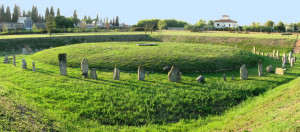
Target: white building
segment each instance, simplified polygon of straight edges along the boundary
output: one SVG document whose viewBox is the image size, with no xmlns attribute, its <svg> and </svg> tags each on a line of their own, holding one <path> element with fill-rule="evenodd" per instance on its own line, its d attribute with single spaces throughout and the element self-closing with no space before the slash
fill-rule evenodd
<svg viewBox="0 0 300 132">
<path fill-rule="evenodd" d="M 232 28 L 230 27 L 236 28 L 238 25 L 237 21 L 231 20 L 228 15 L 224 15 L 223 14 L 222 19 L 216 20 L 214 22 L 214 27 L 217 28 L 227 28 L 225 27 Z"/>
<path fill-rule="evenodd" d="M 22 23 L 23 24 L 23 28 L 26 29 L 32 29 L 33 23 L 32 19 L 29 17 L 18 17 L 17 23 Z"/>
</svg>

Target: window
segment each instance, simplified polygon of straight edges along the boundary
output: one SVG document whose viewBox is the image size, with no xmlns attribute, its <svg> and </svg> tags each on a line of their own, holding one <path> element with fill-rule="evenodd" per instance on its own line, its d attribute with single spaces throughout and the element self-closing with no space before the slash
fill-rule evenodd
<svg viewBox="0 0 300 132">
<path fill-rule="evenodd" d="M 229 23 L 229 28 L 231 26 Z"/>
<path fill-rule="evenodd" d="M 217 24 L 217 27 L 221 26 L 219 25 L 221 24 Z"/>
</svg>

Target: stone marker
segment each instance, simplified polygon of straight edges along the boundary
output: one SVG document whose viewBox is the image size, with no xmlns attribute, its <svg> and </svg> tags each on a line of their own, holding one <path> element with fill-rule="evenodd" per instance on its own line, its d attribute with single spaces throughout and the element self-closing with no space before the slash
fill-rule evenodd
<svg viewBox="0 0 300 132">
<path fill-rule="evenodd" d="M 264 56 L 264 52 L 262 52 L 262 56 Z"/>
<path fill-rule="evenodd" d="M 92 79 L 97 79 L 97 72 L 96 74 L 97 68 L 92 68 L 90 74 L 90 75 Z"/>
<path fill-rule="evenodd" d="M 284 69 L 282 68 L 276 68 L 275 74 L 282 75 L 284 75 Z"/>
<path fill-rule="evenodd" d="M 290 66 L 293 67 L 294 65 L 294 58 L 291 58 Z"/>
<path fill-rule="evenodd" d="M 276 52 L 276 59 L 280 59 L 280 55 L 278 49 Z"/>
<path fill-rule="evenodd" d="M 283 61 L 282 64 L 282 68 L 285 68 L 286 61 Z"/>
<path fill-rule="evenodd" d="M 238 45 L 235 45 L 235 48 L 238 48 Z"/>
<path fill-rule="evenodd" d="M 145 70 L 143 66 L 139 66 L 138 69 L 138 80 L 143 81 L 144 81 L 145 77 Z"/>
<path fill-rule="evenodd" d="M 22 69 L 27 69 L 27 64 L 25 60 L 26 59 L 22 59 Z"/>
<path fill-rule="evenodd" d="M 59 54 L 58 57 L 59 61 L 60 75 L 68 76 L 67 75 L 67 54 Z"/>
<path fill-rule="evenodd" d="M 273 66 L 271 65 L 269 65 L 266 69 L 267 72 L 270 73 L 273 71 Z"/>
<path fill-rule="evenodd" d="M 181 74 L 179 68 L 176 66 L 172 66 L 172 67 L 168 74 L 168 80 L 172 82 L 179 82 L 181 79 Z"/>
<path fill-rule="evenodd" d="M 226 73 L 224 73 L 223 76 L 223 81 L 226 81 Z"/>
<path fill-rule="evenodd" d="M 204 83 L 205 81 L 205 77 L 202 75 L 201 75 L 197 77 L 196 80 L 198 82 Z"/>
<path fill-rule="evenodd" d="M 168 71 L 172 68 L 169 66 L 165 66 L 163 69 L 163 71 Z"/>
<path fill-rule="evenodd" d="M 89 71 L 88 60 L 87 59 L 83 59 L 81 62 L 81 66 L 82 76 L 85 78 L 89 77 L 88 76 Z"/>
<path fill-rule="evenodd" d="M 241 66 L 240 69 L 240 78 L 244 80 L 248 79 L 248 73 L 246 65 L 245 64 Z"/>
<path fill-rule="evenodd" d="M 268 52 L 267 56 L 270 57 L 270 52 Z"/>
<path fill-rule="evenodd" d="M 286 62 L 285 63 L 287 62 L 287 58 L 286 53 L 284 53 L 282 58 L 282 62 Z"/>
<path fill-rule="evenodd" d="M 3 62 L 3 63 L 8 64 L 9 62 L 8 56 L 6 54 Z"/>
<path fill-rule="evenodd" d="M 272 57 L 275 58 L 276 50 L 273 50 L 273 52 Z"/>
<path fill-rule="evenodd" d="M 292 54 L 292 52 L 289 52 L 289 54 L 288 61 L 291 62 Z"/>
<path fill-rule="evenodd" d="M 33 60 L 32 65 L 32 71 L 36 71 L 35 62 Z"/>
<path fill-rule="evenodd" d="M 27 52 L 26 48 L 22 48 L 22 54 L 27 54 Z"/>
<path fill-rule="evenodd" d="M 114 69 L 113 78 L 115 80 L 120 80 L 120 70 L 119 69 L 115 67 Z"/>
<path fill-rule="evenodd" d="M 131 73 L 131 72 L 129 72 L 128 74 L 130 77 Z"/>
<path fill-rule="evenodd" d="M 256 55 L 256 47 L 254 46 L 252 51 L 254 55 L 255 53 Z"/>
<path fill-rule="evenodd" d="M 263 69 L 262 60 L 259 60 L 258 65 L 258 75 L 261 76 L 263 75 Z"/>
<path fill-rule="evenodd" d="M 147 78 L 149 75 L 149 71 L 147 71 L 146 74 Z"/>
<path fill-rule="evenodd" d="M 13 65 L 16 66 L 16 59 L 14 54 L 13 57 Z"/>
<path fill-rule="evenodd" d="M 260 51 L 258 51 L 257 54 L 260 55 Z"/>
<path fill-rule="evenodd" d="M 231 80 L 234 80 L 234 76 L 233 77 L 232 75 Z"/>
</svg>

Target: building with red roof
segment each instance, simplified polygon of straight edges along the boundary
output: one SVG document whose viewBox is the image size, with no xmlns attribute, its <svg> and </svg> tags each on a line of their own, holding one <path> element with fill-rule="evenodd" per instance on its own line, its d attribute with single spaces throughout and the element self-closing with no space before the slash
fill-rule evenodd
<svg viewBox="0 0 300 132">
<path fill-rule="evenodd" d="M 225 27 L 232 28 L 236 28 L 238 26 L 238 22 L 230 19 L 231 18 L 227 15 L 222 15 L 222 19 L 216 20 L 214 22 L 214 27 L 217 28 L 227 28 Z"/>
</svg>

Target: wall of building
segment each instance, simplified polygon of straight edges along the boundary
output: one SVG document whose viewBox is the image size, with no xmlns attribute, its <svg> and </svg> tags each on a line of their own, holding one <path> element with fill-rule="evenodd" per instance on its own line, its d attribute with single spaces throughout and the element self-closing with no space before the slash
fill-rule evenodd
<svg viewBox="0 0 300 132">
<path fill-rule="evenodd" d="M 217 28 L 231 27 L 233 27 L 235 28 L 239 25 L 237 23 L 225 22 L 214 22 L 214 27 Z M 218 25 L 219 23 L 219 27 Z"/>
</svg>

